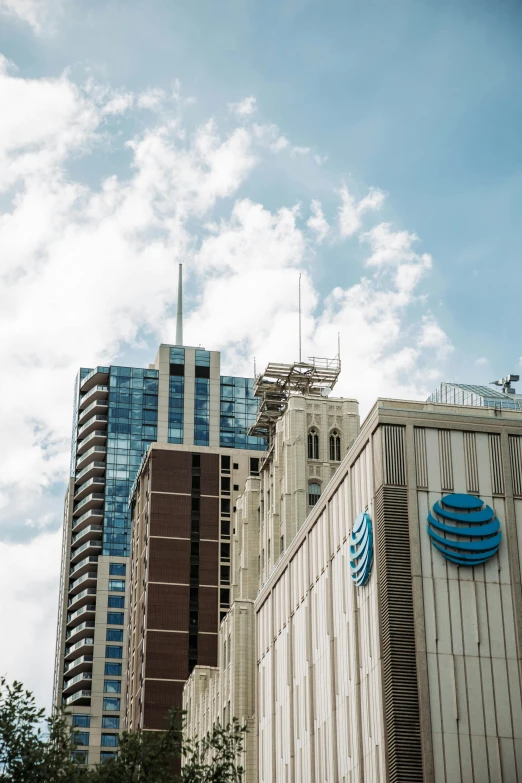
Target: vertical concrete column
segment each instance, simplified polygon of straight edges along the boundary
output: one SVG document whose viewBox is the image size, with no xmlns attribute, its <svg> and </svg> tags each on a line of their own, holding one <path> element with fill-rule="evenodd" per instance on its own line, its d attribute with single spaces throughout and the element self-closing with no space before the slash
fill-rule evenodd
<svg viewBox="0 0 522 783">
<path fill-rule="evenodd" d="M 220 352 L 210 352 L 210 385 L 209 420 L 209 447 L 220 447 Z"/>
<path fill-rule="evenodd" d="M 156 357 L 155 367 L 159 372 L 158 401 L 158 413 L 157 442 L 168 443 L 168 417 L 169 395 L 170 361 L 170 346 L 161 344 Z"/>
</svg>

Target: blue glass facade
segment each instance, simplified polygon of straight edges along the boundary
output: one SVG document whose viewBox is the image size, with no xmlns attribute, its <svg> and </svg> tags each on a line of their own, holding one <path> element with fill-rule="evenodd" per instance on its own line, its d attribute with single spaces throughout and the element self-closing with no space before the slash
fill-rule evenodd
<svg viewBox="0 0 522 783">
<path fill-rule="evenodd" d="M 253 395 L 254 380 L 249 378 L 242 378 L 227 376 L 221 376 L 220 381 L 220 445 L 224 447 L 244 449 L 263 450 L 267 447 L 264 438 L 248 436 L 248 431 L 255 420 L 258 408 L 258 400 Z"/>
<path fill-rule="evenodd" d="M 103 555 L 122 556 L 130 556 L 130 530 L 128 506 L 128 497 L 143 455 L 150 443 L 157 440 L 158 386 L 158 371 L 114 366 L 110 368 L 106 474 L 103 539 L 102 551 Z"/>
</svg>

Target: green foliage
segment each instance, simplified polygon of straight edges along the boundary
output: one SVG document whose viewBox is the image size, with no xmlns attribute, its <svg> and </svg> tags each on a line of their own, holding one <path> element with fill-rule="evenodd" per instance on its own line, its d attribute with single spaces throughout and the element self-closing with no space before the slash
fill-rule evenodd
<svg viewBox="0 0 522 783">
<path fill-rule="evenodd" d="M 216 726 L 210 734 L 200 740 L 184 739 L 184 714 L 175 709 L 170 713 L 166 730 L 161 732 L 125 732 L 121 735 L 118 755 L 94 768 L 89 769 L 74 759 L 74 732 L 68 724 L 65 713 L 58 711 L 46 718 L 43 710 L 37 709 L 33 695 L 18 682 L 8 685 L 3 677 L 0 682 L 0 783 L 242 783 L 243 769 L 239 763 L 243 751 L 246 728 L 235 719 L 228 727 Z M 179 772 L 181 757 L 184 764 Z"/>
<path fill-rule="evenodd" d="M 71 731 L 62 712 L 58 712 L 45 719 L 44 709 L 37 709 L 33 695 L 24 689 L 22 684 L 15 681 L 11 686 L 6 683 L 5 678 L 0 678 L 0 781 L 7 783 L 74 783 L 85 780 L 87 771 L 81 768 L 72 758 L 72 752 L 74 748 Z"/>
</svg>

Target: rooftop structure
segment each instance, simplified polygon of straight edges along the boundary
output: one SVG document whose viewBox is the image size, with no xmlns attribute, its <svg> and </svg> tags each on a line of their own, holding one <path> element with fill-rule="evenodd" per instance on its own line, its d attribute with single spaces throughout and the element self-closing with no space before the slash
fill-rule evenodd
<svg viewBox="0 0 522 783">
<path fill-rule="evenodd" d="M 444 403 L 458 405 L 466 405 L 492 408 L 522 410 L 522 395 L 516 395 L 515 390 L 510 387 L 508 391 L 499 391 L 488 386 L 454 383 L 440 383 L 442 384 L 428 397 L 427 402 Z"/>
</svg>

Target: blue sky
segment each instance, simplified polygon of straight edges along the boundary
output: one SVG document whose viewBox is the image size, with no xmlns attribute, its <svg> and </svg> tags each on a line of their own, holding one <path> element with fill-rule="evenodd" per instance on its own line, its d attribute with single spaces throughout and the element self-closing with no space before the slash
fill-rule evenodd
<svg viewBox="0 0 522 783">
<path fill-rule="evenodd" d="M 8 596 L 2 620 L 19 646 L 0 652 L 0 670 L 28 681 L 44 702 L 49 700 L 56 606 L 62 498 L 67 470 L 73 381 L 77 367 L 103 362 L 148 364 L 159 342 L 173 340 L 176 264 L 183 260 L 186 272 L 187 341 L 223 351 L 224 371 L 249 373 L 254 360 L 296 358 L 297 275 L 303 275 L 305 353 L 333 354 L 341 332 L 343 369 L 340 393 L 359 397 L 363 414 L 377 395 L 423 398 L 441 379 L 483 383 L 520 368 L 519 313 L 522 241 L 522 97 L 521 4 L 516 2 L 410 0 L 354 2 L 201 0 L 192 3 L 152 0 L 0 0 L 0 280 L 0 360 L 10 382 L 0 395 L 0 437 L 7 446 L 0 469 L 0 560 Z M 24 590 L 8 588 L 14 572 L 23 576 Z"/>
</svg>

